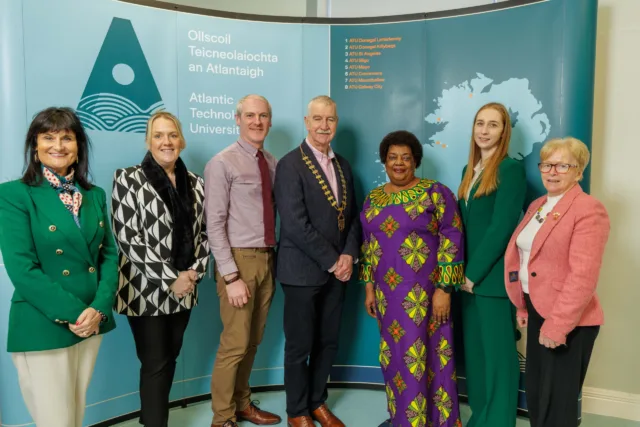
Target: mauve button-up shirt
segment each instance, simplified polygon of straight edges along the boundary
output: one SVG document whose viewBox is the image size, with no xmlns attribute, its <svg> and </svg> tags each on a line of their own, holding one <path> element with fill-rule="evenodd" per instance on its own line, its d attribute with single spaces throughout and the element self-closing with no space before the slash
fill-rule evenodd
<svg viewBox="0 0 640 427">
<path fill-rule="evenodd" d="M 219 273 L 224 276 L 238 271 L 230 248 L 244 248 L 265 247 L 262 192 L 262 184 L 257 155 L 257 148 L 240 139 L 213 157 L 207 164 L 204 171 L 205 187 L 205 210 L 209 243 Z M 272 187 L 274 183 L 277 161 L 273 155 L 263 150 L 269 169 Z M 275 216 L 275 204 L 273 207 Z"/>
</svg>

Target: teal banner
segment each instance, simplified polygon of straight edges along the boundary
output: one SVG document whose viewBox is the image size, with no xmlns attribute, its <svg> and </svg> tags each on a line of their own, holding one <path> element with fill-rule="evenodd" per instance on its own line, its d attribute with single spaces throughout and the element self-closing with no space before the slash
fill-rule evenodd
<svg viewBox="0 0 640 427">
<path fill-rule="evenodd" d="M 51 105 L 76 108 L 93 142 L 91 165 L 94 182 L 110 194 L 115 169 L 139 164 L 145 153 L 144 134 L 146 121 L 153 112 L 164 109 L 179 115 L 188 146 L 181 156 L 189 169 L 201 175 L 207 161 L 239 136 L 234 116 L 236 102 L 247 93 L 258 93 L 268 98 L 273 108 L 273 125 L 265 146 L 278 158 L 299 144 L 306 133 L 303 121 L 307 102 L 316 95 L 329 94 L 336 100 L 340 119 L 334 149 L 350 161 L 355 174 L 358 203 L 362 203 L 366 193 L 387 180 L 378 156 L 378 145 L 385 134 L 401 128 L 415 133 L 424 145 L 425 155 L 420 175 L 441 181 L 455 191 L 467 160 L 473 116 L 480 106 L 488 102 L 503 102 L 512 114 L 513 132 L 510 155 L 526 164 L 532 199 L 543 191 L 536 166 L 541 145 L 548 138 L 572 135 L 591 145 L 591 133 L 597 0 L 518 1 L 518 7 L 506 7 L 504 3 L 479 8 L 422 15 L 403 22 L 389 22 L 298 19 L 236 18 L 208 16 L 105 0 L 0 0 L 0 127 L 3 131 L 0 182 L 20 178 L 22 171 L 24 137 L 35 113 Z M 118 327 L 104 338 L 87 398 L 86 426 L 139 410 L 138 380 L 139 364 L 126 317 L 116 316 Z M 211 270 L 200 286 L 200 305 L 194 309 L 184 342 L 171 394 L 172 401 L 208 394 L 212 367 L 222 328 L 214 280 Z M 354 280 L 348 288 L 339 352 L 330 382 L 383 385 L 378 356 L 379 337 L 376 322 L 364 313 L 364 291 Z M 251 378 L 252 387 L 283 385 L 284 334 L 282 326 L 283 294 L 278 287 Z M 0 350 L 0 410 L 3 426 L 29 425 L 32 421 L 22 399 L 10 353 Z M 6 343 L 9 303 L 13 290 L 0 257 L 0 345 Z M 460 394 L 465 392 L 462 352 L 455 352 L 460 366 Z M 582 184 L 589 190 L 589 170 Z"/>
<path fill-rule="evenodd" d="M 537 166 L 540 148 L 546 140 L 556 137 L 575 136 L 591 147 L 591 134 L 597 1 L 556 1 L 552 0 L 490 13 L 479 13 L 402 23 L 350 25 L 332 25 L 331 30 L 331 94 L 339 107 L 341 121 L 335 147 L 349 159 L 358 173 L 360 198 L 387 180 L 378 156 L 378 144 L 389 131 L 403 129 L 414 132 L 423 144 L 424 154 L 420 172 L 422 177 L 441 181 L 456 193 L 461 180 L 463 167 L 467 164 L 474 116 L 480 107 L 489 102 L 501 102 L 509 111 L 513 127 L 509 156 L 525 163 L 529 184 L 528 202 L 545 192 Z M 359 345 L 341 353 L 343 364 L 355 359 L 376 366 L 378 354 L 371 349 L 379 335 L 376 323 L 361 310 L 347 313 L 350 333 L 342 348 L 355 340 Z M 466 383 L 461 337 L 458 333 L 455 347 L 459 393 L 465 397 Z M 522 330 L 518 346 L 522 374 L 518 407 L 525 412 L 524 377 L 526 331 Z M 345 379 L 382 382 L 380 371 L 359 369 L 358 375 L 353 368 L 346 374 Z M 353 291 L 353 301 L 363 301 L 364 292 Z M 584 190 L 589 190 L 589 170 L 582 183 Z"/>
</svg>

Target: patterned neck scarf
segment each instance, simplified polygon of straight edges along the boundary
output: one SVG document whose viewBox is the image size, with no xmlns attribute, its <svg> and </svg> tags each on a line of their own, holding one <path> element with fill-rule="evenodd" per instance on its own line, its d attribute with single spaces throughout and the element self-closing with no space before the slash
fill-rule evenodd
<svg viewBox="0 0 640 427">
<path fill-rule="evenodd" d="M 69 212 L 71 213 L 77 226 L 80 228 L 79 213 L 82 202 L 82 195 L 74 183 L 74 170 L 72 170 L 66 177 L 60 176 L 42 164 L 42 169 L 43 175 L 47 180 L 53 189 L 57 192 L 60 199 Z"/>
</svg>

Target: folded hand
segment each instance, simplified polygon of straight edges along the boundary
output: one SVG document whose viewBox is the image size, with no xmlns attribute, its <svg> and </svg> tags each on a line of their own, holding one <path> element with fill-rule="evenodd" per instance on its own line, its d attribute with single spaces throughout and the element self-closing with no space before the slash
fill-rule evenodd
<svg viewBox="0 0 640 427">
<path fill-rule="evenodd" d="M 345 282 L 349 281 L 351 277 L 353 270 L 353 257 L 349 255 L 342 254 L 339 258 L 337 262 L 337 267 L 333 274 L 341 281 Z"/>
<path fill-rule="evenodd" d="M 98 311 L 91 307 L 86 308 L 78 318 L 75 324 L 69 324 L 69 328 L 73 333 L 82 338 L 86 338 L 99 332 L 99 326 L 102 320 L 102 316 Z"/>
</svg>

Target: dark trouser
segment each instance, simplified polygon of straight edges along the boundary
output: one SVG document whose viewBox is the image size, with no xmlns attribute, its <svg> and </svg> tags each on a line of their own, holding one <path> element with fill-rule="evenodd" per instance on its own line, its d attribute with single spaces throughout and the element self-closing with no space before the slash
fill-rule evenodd
<svg viewBox="0 0 640 427">
<path fill-rule="evenodd" d="M 311 287 L 301 286 L 282 285 L 284 293 L 284 330 L 286 342 L 285 347 L 284 377 L 286 396 L 287 414 L 291 417 L 306 416 L 326 402 L 327 396 L 327 382 L 338 347 L 340 321 L 345 293 L 345 284 L 332 276 L 324 285 Z"/>
<path fill-rule="evenodd" d="M 141 363 L 140 378 L 140 388 L 141 410 L 140 423 L 147 427 L 167 427 L 169 411 L 169 396 L 174 376 L 176 365 L 176 361 L 182 346 L 184 333 L 188 324 L 191 312 L 189 309 L 175 314 L 155 316 L 129 316 L 128 320 L 135 340 L 137 356 Z"/>
<path fill-rule="evenodd" d="M 527 403 L 531 427 L 578 427 L 578 403 L 579 395 L 583 385 L 594 344 L 599 331 L 599 326 L 576 327 L 567 337 L 566 346 L 561 346 L 554 349 L 549 349 L 539 344 L 540 331 L 544 320 L 532 305 L 529 295 L 525 294 L 528 313 L 526 374 L 526 391 Z"/>
</svg>

